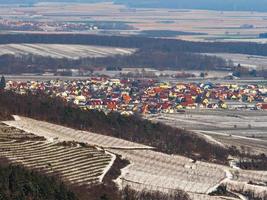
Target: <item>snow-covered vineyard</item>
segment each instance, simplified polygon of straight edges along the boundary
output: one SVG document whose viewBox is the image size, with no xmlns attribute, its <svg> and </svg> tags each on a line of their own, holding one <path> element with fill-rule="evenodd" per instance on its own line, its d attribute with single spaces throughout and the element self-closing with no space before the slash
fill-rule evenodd
<svg viewBox="0 0 267 200">
<path fill-rule="evenodd" d="M 134 53 L 135 49 L 117 48 L 100 46 L 82 45 L 75 45 L 55 44 L 7 44 L 3 45 L 0 45 L 0 56 L 9 54 L 18 56 L 25 55 L 34 55 L 46 57 L 61 58 L 76 59 L 88 57 L 88 58 L 93 57 L 91 58 L 107 57 L 117 55 L 129 55 Z"/>
<path fill-rule="evenodd" d="M 122 186 L 129 185 L 137 190 L 141 190 L 145 188 L 149 190 L 158 190 L 164 192 L 172 192 L 177 188 L 184 190 L 190 195 L 192 199 L 200 200 L 203 199 L 207 200 L 226 199 L 207 195 L 212 192 L 220 185 L 224 185 L 231 191 L 238 193 L 245 191 L 255 193 L 256 196 L 260 198 L 267 194 L 267 187 L 266 183 L 267 179 L 267 171 L 251 171 L 232 169 L 230 167 L 207 163 L 198 161 L 194 162 L 190 159 L 180 156 L 169 155 L 149 150 L 137 151 L 139 150 L 112 150 L 116 153 L 131 161 L 132 164 L 125 168 L 119 180 L 118 180 Z M 249 182 L 255 184 L 248 184 Z"/>
<path fill-rule="evenodd" d="M 104 174 L 111 163 L 115 160 L 111 155 L 90 146 L 83 147 L 78 144 L 64 144 L 56 142 L 50 142 L 41 137 L 35 136 L 34 135 L 8 126 L 4 124 L 1 124 L 0 143 L 0 156 L 6 158 L 11 162 L 17 164 L 21 164 L 31 169 L 37 170 L 49 174 L 54 174 L 58 175 L 67 182 L 74 184 L 79 184 L 88 185 L 101 182 Z"/>
<path fill-rule="evenodd" d="M 25 165 L 34 168 L 41 168 L 34 165 L 42 166 L 48 173 L 52 173 L 51 169 L 55 169 L 63 173 L 71 181 L 75 181 L 79 183 L 86 181 L 100 180 L 105 175 L 101 171 L 106 172 L 115 155 L 120 155 L 130 161 L 130 165 L 123 169 L 121 175 L 116 181 L 120 187 L 124 187 L 128 185 L 137 190 L 158 190 L 164 192 L 171 192 L 177 189 L 185 190 L 193 200 L 205 200 L 241 199 L 244 197 L 239 193 L 251 192 L 260 198 L 267 194 L 267 172 L 263 171 L 247 171 L 220 165 L 197 161 L 182 156 L 170 155 L 154 151 L 151 147 L 89 132 L 83 131 L 79 131 L 69 128 L 23 117 L 15 116 L 16 120 L 3 122 L 7 125 L 23 131 L 36 134 L 36 137 L 43 138 L 52 142 L 39 141 L 23 142 L 19 145 L 10 139 L 1 143 L 7 147 L 11 146 L 15 149 L 10 152 L 6 152 L 5 155 L 9 155 L 10 159 L 16 159 Z M 56 140 L 57 142 L 68 141 L 74 141 L 87 143 L 106 150 L 110 155 L 100 152 L 93 148 L 84 149 L 80 147 L 66 147 L 55 145 Z M 237 194 L 235 198 L 231 197 L 210 196 L 209 194 L 216 189 L 220 185 L 225 185 L 228 190 Z M 18 151 L 25 152 L 25 154 L 19 156 Z M 97 156 L 88 158 L 88 154 L 93 154 Z M 91 176 L 91 170 L 95 175 L 94 180 Z M 46 164 L 51 162 L 51 166 Z M 19 134 L 24 133 L 20 130 Z M 40 159 L 37 159 L 39 155 Z"/>
<path fill-rule="evenodd" d="M 139 149 L 151 149 L 151 147 L 119 139 L 112 137 L 97 134 L 90 132 L 85 131 L 81 131 L 50 123 L 36 120 L 30 118 L 22 117 L 16 117 L 17 120 L 13 121 L 9 121 L 3 122 L 9 125 L 28 132 L 34 133 L 39 136 L 47 138 L 49 140 L 53 140 L 56 138 L 57 141 L 74 141 L 87 143 L 96 146 L 106 148 L 116 148 Z"/>
<path fill-rule="evenodd" d="M 219 165 L 215 165 L 207 163 L 198 162 L 194 162 L 190 159 L 181 156 L 177 156 L 169 155 L 149 150 L 140 151 L 136 150 L 126 151 L 128 150 L 113 150 L 117 153 L 120 154 L 132 162 L 132 164 L 123 170 L 123 174 L 121 178 L 122 182 L 128 183 L 137 186 L 135 183 L 142 183 L 148 187 L 148 188 L 156 190 L 157 189 L 168 192 L 177 188 L 181 189 L 187 192 L 192 193 L 208 194 L 214 186 L 220 183 L 225 177 L 225 172 L 223 167 Z"/>
</svg>

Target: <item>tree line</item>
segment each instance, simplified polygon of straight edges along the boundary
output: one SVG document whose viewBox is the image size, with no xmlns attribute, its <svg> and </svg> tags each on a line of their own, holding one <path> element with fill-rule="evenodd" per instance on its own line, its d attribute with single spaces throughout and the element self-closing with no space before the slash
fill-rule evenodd
<svg viewBox="0 0 267 200">
<path fill-rule="evenodd" d="M 267 44 L 230 42 L 194 42 L 171 39 L 165 39 L 136 36 L 116 36 L 96 35 L 74 34 L 0 34 L 0 44 L 18 43 L 35 43 L 58 44 L 70 44 L 93 45 L 130 48 L 134 48 L 138 49 L 133 55 L 127 56 L 119 56 L 104 58 L 81 58 L 77 60 L 73 60 L 65 58 L 61 59 L 57 58 L 45 57 L 34 55 L 15 56 L 13 55 L 4 55 L 0 56 L 0 72 L 5 73 L 20 73 L 24 72 L 41 73 L 48 69 L 69 68 L 80 68 L 91 69 L 95 67 L 153 67 L 161 69 L 187 69 L 210 70 L 230 69 L 234 66 L 231 62 L 227 62 L 223 59 L 218 57 L 201 55 L 204 53 L 237 53 L 267 56 Z"/>
<path fill-rule="evenodd" d="M 34 43 L 57 44 L 70 44 L 93 45 L 108 46 L 130 48 L 135 48 L 153 50 L 160 50 L 166 52 L 182 52 L 205 53 L 234 53 L 249 54 L 267 56 L 267 44 L 263 44 L 248 42 L 198 42 L 188 41 L 173 39 L 155 38 L 136 36 L 112 36 L 102 35 L 80 34 L 44 34 L 29 33 L 25 34 L 0 34 L 0 44 L 21 43 Z"/>
<path fill-rule="evenodd" d="M 220 58 L 213 56 L 207 56 L 198 54 L 186 53 L 182 52 L 178 54 L 156 51 L 149 51 L 141 50 L 129 56 L 117 56 L 102 58 L 81 58 L 77 60 L 70 59 L 66 58 L 56 58 L 33 55 L 16 56 L 14 55 L 4 55 L 0 56 L 0 73 L 7 74 L 34 73 L 39 73 L 41 74 L 48 70 L 57 73 L 57 69 L 82 69 L 86 71 L 90 71 L 95 68 L 102 67 L 110 68 L 123 67 L 131 68 L 132 67 L 141 67 L 145 68 L 148 67 L 162 69 L 191 69 L 200 70 L 221 69 L 226 67 L 224 66 L 229 66 L 227 62 Z"/>
<path fill-rule="evenodd" d="M 0 161 L 0 200 L 32 200 L 30 199 L 39 200 L 48 200 L 46 199 L 53 200 L 78 200 L 75 194 L 65 185 L 59 180 L 54 177 L 49 177 L 44 175 L 27 169 L 20 166 L 10 165 L 8 161 L 2 158 Z"/>
</svg>

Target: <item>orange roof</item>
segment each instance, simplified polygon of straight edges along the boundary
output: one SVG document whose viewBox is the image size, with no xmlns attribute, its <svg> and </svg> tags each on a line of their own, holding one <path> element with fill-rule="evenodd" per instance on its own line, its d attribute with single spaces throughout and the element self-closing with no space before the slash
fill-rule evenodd
<svg viewBox="0 0 267 200">
<path fill-rule="evenodd" d="M 132 98 L 128 95 L 125 94 L 122 96 L 124 101 L 127 103 L 129 103 L 131 99 Z"/>
</svg>

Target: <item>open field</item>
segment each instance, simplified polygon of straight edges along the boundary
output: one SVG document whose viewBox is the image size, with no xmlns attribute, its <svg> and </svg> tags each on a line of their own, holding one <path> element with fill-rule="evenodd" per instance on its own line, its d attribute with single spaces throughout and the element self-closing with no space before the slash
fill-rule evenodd
<svg viewBox="0 0 267 200">
<path fill-rule="evenodd" d="M 95 57 L 95 58 L 112 56 L 117 55 L 129 55 L 133 53 L 135 51 L 132 49 L 117 48 L 107 47 L 103 47 L 84 45 L 72 45 L 52 44 L 9 44 L 5 45 L 0 45 L 0 56 L 3 55 L 10 54 L 18 56 L 31 54 L 41 56 L 47 57 L 60 58 L 77 59 L 85 57 Z"/>
<path fill-rule="evenodd" d="M 4 20 L 9 20 L 13 21 L 18 19 L 26 21 L 45 22 L 89 22 L 93 21 L 116 22 L 122 22 L 134 27 L 134 30 L 112 30 L 112 33 L 117 34 L 137 34 L 141 31 L 148 30 L 166 30 L 190 32 L 197 33 L 201 33 L 206 35 L 185 35 L 177 37 L 178 38 L 188 40 L 195 40 L 199 41 L 203 40 L 212 41 L 216 40 L 221 41 L 246 41 L 261 42 L 265 43 L 267 39 L 259 39 L 258 36 L 261 33 L 266 32 L 267 22 L 267 13 L 261 12 L 228 12 L 197 10 L 154 9 L 130 9 L 122 5 L 115 5 L 111 3 L 85 4 L 77 4 L 79 3 L 67 4 L 44 3 L 40 4 L 37 4 L 32 7 L 0 6 L 0 17 Z M 47 26 L 45 27 L 49 33 L 55 31 L 55 27 Z M 88 30 L 88 33 L 93 32 Z"/>
<path fill-rule="evenodd" d="M 209 71 L 208 73 L 209 73 L 208 79 L 198 78 L 180 79 L 168 78 L 164 77 L 159 80 L 164 81 L 172 83 L 177 83 L 177 79 L 180 82 L 188 83 L 193 82 L 205 83 L 208 81 L 212 80 L 213 83 L 230 84 L 238 84 L 242 85 L 251 84 L 267 84 L 267 80 L 262 78 L 245 78 L 230 80 L 219 78 L 214 78 L 217 77 L 222 77 L 229 74 L 228 72 L 214 72 L 214 73 Z M 18 81 L 22 81 L 24 82 L 30 80 L 37 81 L 41 81 L 58 80 L 56 79 L 63 80 L 85 80 L 89 78 L 89 76 L 62 76 L 44 75 L 46 76 L 38 75 L 34 75 L 25 74 L 21 75 L 5 75 L 6 80 Z M 108 71 L 104 70 L 102 71 L 98 71 L 94 72 L 96 76 L 98 74 L 103 74 L 112 77 L 119 74 L 122 71 Z M 181 71 L 183 72 L 194 73 L 199 73 L 195 71 L 194 72 L 190 71 Z M 182 72 L 180 71 L 173 71 L 173 73 Z"/>
<path fill-rule="evenodd" d="M 30 169 L 40 171 L 47 174 L 60 176 L 62 180 L 75 185 L 88 185 L 101 182 L 105 174 L 113 163 L 115 158 L 114 158 L 109 154 L 99 150 L 92 146 L 83 147 L 77 144 L 64 145 L 60 143 L 48 141 L 31 133 L 25 132 L 15 128 L 13 128 L 1 123 L 0 126 L 0 156 L 8 159 L 11 163 L 20 164 Z"/>
<path fill-rule="evenodd" d="M 121 155 L 132 162 L 132 164 L 124 169 L 120 180 L 124 184 L 129 183 L 127 184 L 135 183 L 144 184 L 150 189 L 155 190 L 157 189 L 162 191 L 169 192 L 177 188 L 178 188 L 190 193 L 195 193 L 208 194 L 213 187 L 221 182 L 225 178 L 225 174 L 223 166 L 216 165 L 199 162 L 195 163 L 190 159 L 183 157 L 179 156 L 169 155 L 148 150 L 141 151 L 113 150 L 115 152 Z M 133 187 L 137 187 L 138 190 L 137 185 Z"/>
<path fill-rule="evenodd" d="M 223 166 L 196 161 L 195 163 L 186 158 L 180 156 L 168 155 L 149 150 L 143 151 L 138 151 L 116 150 L 115 152 L 130 160 L 132 164 L 121 171 L 123 171 L 119 181 L 123 185 L 129 185 L 137 190 L 141 190 L 145 188 L 149 190 L 157 190 L 171 193 L 175 189 L 179 188 L 187 192 L 193 200 L 211 200 L 234 199 L 236 198 L 231 198 L 215 196 L 209 196 L 208 194 L 213 191 L 216 186 L 223 184 L 230 188 L 234 189 L 238 192 L 243 190 L 239 188 L 235 188 L 236 185 L 241 185 L 257 192 L 256 196 L 266 194 L 267 190 L 266 186 L 256 186 L 247 184 L 247 182 L 251 181 L 255 183 L 264 183 L 267 179 L 267 172 L 253 171 L 253 172 L 242 170 L 236 170 Z"/>
<path fill-rule="evenodd" d="M 233 61 L 235 65 L 242 64 L 240 65 L 245 66 L 252 69 L 261 70 L 266 70 L 267 68 L 267 57 L 263 56 L 259 56 L 242 54 L 238 54 L 222 53 L 216 53 L 212 54 L 205 54 L 207 55 L 220 57 L 224 59 Z"/>
<path fill-rule="evenodd" d="M 166 114 L 152 115 L 147 117 L 153 121 L 159 121 L 171 125 L 175 127 L 184 128 L 195 132 L 203 135 L 210 136 L 217 141 L 225 145 L 232 145 L 249 147 L 253 153 L 267 153 L 267 112 L 263 111 L 250 111 L 212 110 L 187 110 L 185 114 Z"/>
<path fill-rule="evenodd" d="M 165 192 L 171 192 L 177 189 L 182 189 L 189 193 L 193 200 L 210 200 L 235 199 L 237 198 L 218 197 L 209 196 L 208 194 L 214 190 L 218 185 L 223 184 L 230 188 L 234 188 L 235 184 L 242 183 L 245 187 L 253 187 L 253 191 L 257 191 L 257 195 L 261 195 L 267 191 L 266 187 L 246 184 L 250 180 L 256 183 L 261 182 L 267 182 L 267 176 L 266 172 L 254 171 L 250 173 L 247 171 L 235 169 L 225 166 L 196 161 L 196 162 L 188 158 L 176 155 L 169 155 L 153 151 L 151 147 L 142 145 L 135 143 L 131 143 L 118 139 L 94 134 L 89 132 L 79 131 L 61 126 L 28 118 L 15 116 L 16 121 L 6 121 L 4 123 L 22 130 L 33 133 L 37 136 L 46 138 L 49 141 L 82 141 L 89 144 L 98 146 L 112 153 L 122 155 L 122 157 L 128 159 L 132 163 L 122 170 L 122 175 L 115 181 L 122 187 L 128 185 L 137 190 L 147 189 L 150 190 L 157 190 Z M 30 144 L 26 144 L 26 149 L 36 148 L 40 149 L 40 145 Z M 40 157 L 46 157 L 46 159 L 51 159 L 49 154 L 44 150 Z M 20 147 L 13 145 L 15 149 L 25 149 L 24 144 Z M 86 177 L 89 177 L 89 174 L 80 172 Z M 71 161 L 66 167 L 74 164 Z M 51 146 L 55 143 L 49 142 L 48 144 Z M 67 170 L 64 173 L 74 173 Z M 15 163 L 18 157 L 14 159 Z M 46 146 L 44 143 L 41 146 Z M 7 143 L 6 146 L 11 144 Z M 56 148 L 62 148 L 58 146 Z M 27 157 L 25 163 L 27 163 Z M 235 174 L 239 174 L 237 177 Z"/>
</svg>

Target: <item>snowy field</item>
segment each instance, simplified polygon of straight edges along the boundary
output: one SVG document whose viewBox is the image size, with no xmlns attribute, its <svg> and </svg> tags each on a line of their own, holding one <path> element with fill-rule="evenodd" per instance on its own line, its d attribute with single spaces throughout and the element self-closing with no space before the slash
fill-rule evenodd
<svg viewBox="0 0 267 200">
<path fill-rule="evenodd" d="M 205 54 L 207 55 L 220 57 L 227 60 L 231 60 L 233 61 L 235 65 L 241 64 L 243 66 L 250 67 L 248 68 L 259 70 L 266 70 L 267 68 L 267 57 L 265 56 L 250 55 L 244 54 L 240 54 L 222 53 L 208 53 L 210 54 Z"/>
<path fill-rule="evenodd" d="M 267 153 L 267 112 L 263 111 L 256 111 L 216 110 L 187 110 L 185 114 L 165 114 L 151 115 L 147 117 L 153 121 L 159 121 L 170 125 L 175 127 L 187 129 L 208 137 L 206 138 L 210 139 L 209 135 L 210 136 L 217 141 L 225 145 L 234 145 L 239 147 L 243 146 L 251 148 L 256 153 Z"/>
<path fill-rule="evenodd" d="M 84 45 L 76 45 L 54 44 L 6 44 L 4 45 L 0 45 L 0 56 L 9 54 L 10 55 L 14 55 L 18 56 L 25 55 L 31 55 L 29 54 L 40 56 L 57 58 L 61 58 L 76 59 L 89 57 L 93 58 L 106 57 L 118 55 L 130 55 L 136 51 L 133 49 L 120 48 L 110 47 L 98 46 Z"/>
</svg>

